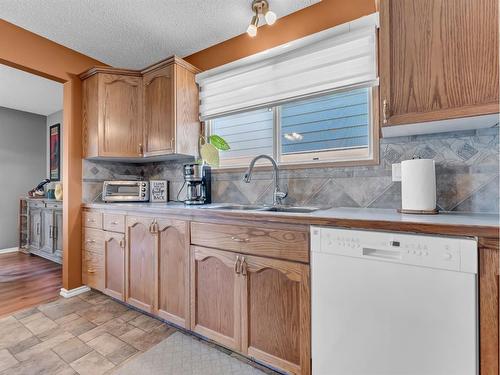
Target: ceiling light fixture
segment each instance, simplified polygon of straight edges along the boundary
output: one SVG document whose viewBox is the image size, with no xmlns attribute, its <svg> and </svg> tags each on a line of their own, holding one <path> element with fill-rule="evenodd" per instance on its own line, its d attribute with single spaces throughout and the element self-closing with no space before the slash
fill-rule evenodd
<svg viewBox="0 0 500 375">
<path fill-rule="evenodd" d="M 273 25 L 276 21 L 277 17 L 276 14 L 269 9 L 269 2 L 266 0 L 253 0 L 252 5 L 252 9 L 254 13 L 250 24 L 247 29 L 248 36 L 255 37 L 257 34 L 257 29 L 259 22 L 259 18 L 262 14 L 265 20 L 268 25 Z"/>
</svg>

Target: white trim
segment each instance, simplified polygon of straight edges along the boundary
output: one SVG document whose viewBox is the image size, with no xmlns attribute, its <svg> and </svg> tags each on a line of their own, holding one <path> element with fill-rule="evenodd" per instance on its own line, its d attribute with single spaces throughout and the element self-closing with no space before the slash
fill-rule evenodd
<svg viewBox="0 0 500 375">
<path fill-rule="evenodd" d="M 0 249 L 0 254 L 16 252 L 20 250 L 19 249 L 18 247 L 11 247 L 13 248 Z"/>
<path fill-rule="evenodd" d="M 91 290 L 89 287 L 84 285 L 85 286 L 80 286 L 80 287 L 69 290 L 65 289 L 66 288 L 61 288 L 60 295 L 61 296 L 65 298 L 69 298 L 82 294 Z"/>
</svg>

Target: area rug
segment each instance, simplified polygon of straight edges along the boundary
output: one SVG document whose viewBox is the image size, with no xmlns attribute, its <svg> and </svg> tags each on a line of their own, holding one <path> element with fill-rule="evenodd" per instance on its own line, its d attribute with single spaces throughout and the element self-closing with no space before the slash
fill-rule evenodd
<svg viewBox="0 0 500 375">
<path fill-rule="evenodd" d="M 146 352 L 127 362 L 113 373 L 120 375 L 136 375 L 140 374 L 157 375 L 237 375 L 264 375 L 265 373 L 208 345 L 180 332 L 176 332 L 160 343 Z"/>
</svg>

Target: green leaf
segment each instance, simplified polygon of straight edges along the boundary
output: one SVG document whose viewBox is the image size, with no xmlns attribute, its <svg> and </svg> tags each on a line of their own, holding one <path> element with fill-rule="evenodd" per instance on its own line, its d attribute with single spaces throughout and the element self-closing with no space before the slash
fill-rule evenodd
<svg viewBox="0 0 500 375">
<path fill-rule="evenodd" d="M 211 135 L 209 138 L 210 144 L 211 144 L 215 147 L 220 150 L 225 151 L 229 150 L 230 148 L 229 144 L 221 137 L 217 135 Z"/>
<path fill-rule="evenodd" d="M 200 153 L 203 160 L 208 164 L 215 168 L 219 167 L 219 151 L 211 144 L 205 144 L 200 147 Z"/>
</svg>

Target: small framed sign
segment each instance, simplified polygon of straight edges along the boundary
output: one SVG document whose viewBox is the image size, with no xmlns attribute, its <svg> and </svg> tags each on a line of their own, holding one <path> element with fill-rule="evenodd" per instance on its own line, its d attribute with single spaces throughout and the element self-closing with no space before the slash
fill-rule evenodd
<svg viewBox="0 0 500 375">
<path fill-rule="evenodd" d="M 167 202 L 168 198 L 168 182 L 165 180 L 150 180 L 150 202 Z"/>
</svg>

